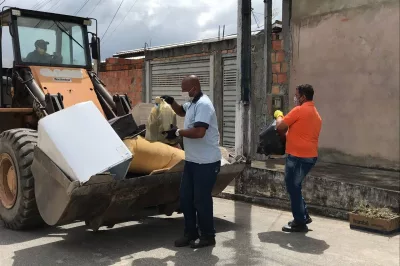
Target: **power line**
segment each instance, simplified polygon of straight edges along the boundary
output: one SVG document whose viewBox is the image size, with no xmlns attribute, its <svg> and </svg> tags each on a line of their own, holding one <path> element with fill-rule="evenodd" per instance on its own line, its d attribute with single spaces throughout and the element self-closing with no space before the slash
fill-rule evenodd
<svg viewBox="0 0 400 266">
<path fill-rule="evenodd" d="M 51 2 L 53 0 L 49 0 L 46 2 L 44 2 L 35 9 L 38 10 L 42 8 Z"/>
<path fill-rule="evenodd" d="M 252 10 L 252 14 L 254 19 L 256 23 L 258 28 L 260 27 L 258 21 L 258 20 L 255 15 L 253 11 Z"/>
<path fill-rule="evenodd" d="M 39 2 L 35 4 L 37 5 L 33 5 L 35 6 L 31 8 L 33 9 L 36 10 L 39 10 L 37 9 L 41 7 L 39 6 L 41 6 L 48 0 L 45 0 L 41 1 L 37 1 Z"/>
<path fill-rule="evenodd" d="M 35 3 L 37 4 L 35 4 L 30 8 L 32 9 L 36 9 L 36 7 L 37 7 L 44 3 L 46 0 L 39 0 Z"/>
<path fill-rule="evenodd" d="M 37 11 L 38 10 L 43 8 L 51 2 L 54 0 L 48 0 L 48 1 L 44 3 L 39 7 L 37 7 Z"/>
<path fill-rule="evenodd" d="M 39 0 L 37 2 L 33 4 L 33 5 L 29 8 L 34 9 L 36 5 L 41 1 Z"/>
<path fill-rule="evenodd" d="M 92 10 L 88 15 L 89 16 L 92 14 L 102 1 L 103 0 L 99 0 L 98 2 Z"/>
<path fill-rule="evenodd" d="M 90 0 L 86 0 L 82 6 L 73 14 L 76 15 L 86 6 L 86 5 Z"/>
<path fill-rule="evenodd" d="M 123 22 L 129 14 L 137 2 L 139 0 L 136 0 L 131 7 L 124 17 L 117 26 L 115 29 L 114 27 L 114 29 L 109 36 L 110 37 L 105 39 L 107 39 L 111 38 L 111 37 L 113 34 L 117 29 Z M 103 41 L 105 41 L 104 38 Z"/>
<path fill-rule="evenodd" d="M 254 19 L 257 25 L 257 28 L 263 27 L 261 26 L 260 25 L 258 19 L 258 17 L 256 16 L 254 11 L 252 11 Z"/>
<path fill-rule="evenodd" d="M 57 3 L 57 7 L 56 5 L 52 10 L 52 12 L 54 12 L 59 8 L 61 8 L 59 7 L 63 5 L 62 4 L 61 0 L 60 0 L 58 4 Z"/>
<path fill-rule="evenodd" d="M 273 11 L 272 18 L 273 19 L 278 16 L 280 12 L 279 13 L 279 9 L 275 7 L 274 9 L 273 7 L 272 13 Z M 265 15 L 264 13 L 256 12 L 254 12 L 254 8 L 253 10 L 252 8 L 253 11 L 251 12 L 253 12 L 256 14 L 263 16 L 263 19 Z"/>
<path fill-rule="evenodd" d="M 46 11 L 49 11 L 55 7 L 55 6 L 59 4 L 61 0 L 57 0 L 54 5 L 53 5 Z"/>
<path fill-rule="evenodd" d="M 121 0 L 121 2 L 113 17 L 108 26 L 105 32 L 102 37 L 102 40 L 108 31 L 118 12 L 120 8 L 121 7 L 123 2 L 125 1 L 123 0 Z"/>
</svg>

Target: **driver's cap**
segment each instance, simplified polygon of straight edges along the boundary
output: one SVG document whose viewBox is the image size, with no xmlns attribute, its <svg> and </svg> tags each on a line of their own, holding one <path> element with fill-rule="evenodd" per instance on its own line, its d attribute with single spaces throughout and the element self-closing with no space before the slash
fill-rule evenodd
<svg viewBox="0 0 400 266">
<path fill-rule="evenodd" d="M 42 39 L 38 40 L 35 42 L 35 47 L 38 47 L 45 50 L 47 49 L 47 44 L 48 46 L 49 42 L 45 41 Z"/>
</svg>

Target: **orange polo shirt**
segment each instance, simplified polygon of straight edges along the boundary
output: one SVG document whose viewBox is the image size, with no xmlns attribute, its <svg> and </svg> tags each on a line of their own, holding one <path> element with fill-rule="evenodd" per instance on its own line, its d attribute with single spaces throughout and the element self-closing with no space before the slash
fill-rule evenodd
<svg viewBox="0 0 400 266">
<path fill-rule="evenodd" d="M 286 137 L 286 153 L 298 157 L 307 158 L 314 157 L 318 157 L 318 142 L 322 124 L 322 120 L 313 102 L 306 102 L 300 106 L 298 106 L 293 109 L 285 116 L 283 120 L 289 127 Z"/>
</svg>

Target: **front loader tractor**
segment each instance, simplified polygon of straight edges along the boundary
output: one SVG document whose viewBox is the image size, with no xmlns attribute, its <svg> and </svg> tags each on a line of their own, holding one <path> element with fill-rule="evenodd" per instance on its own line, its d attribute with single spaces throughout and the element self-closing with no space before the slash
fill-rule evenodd
<svg viewBox="0 0 400 266">
<path fill-rule="evenodd" d="M 123 181 L 104 177 L 84 183 L 70 180 L 37 146 L 38 120 L 79 103 L 92 101 L 107 121 L 119 121 L 119 129 L 123 128 L 126 137 L 127 127 L 132 126 L 130 133 L 135 134 L 135 125 L 131 113 L 132 108 L 127 95 L 111 95 L 97 75 L 97 71 L 93 70 L 92 59 L 100 66 L 100 40 L 97 36 L 97 21 L 93 19 L 9 7 L 5 7 L 0 14 L 0 34 L 2 41 L 6 32 L 11 38 L 13 51 L 6 51 L 0 43 L 0 75 L 2 79 L 0 86 L 0 217 L 7 228 L 16 230 L 37 228 L 45 223 L 52 226 L 66 224 L 76 221 L 84 221 L 95 231 L 101 226 L 110 225 L 129 220 L 138 213 L 171 214 L 179 209 L 179 189 L 182 167 L 176 167 L 174 171 L 168 171 L 150 175 L 128 175 Z M 218 194 L 238 175 L 243 168 L 241 164 L 222 166 L 213 194 Z M 2 62 L 5 57 L 12 58 L 12 67 L 5 67 Z M 95 23 L 95 32 L 89 32 L 88 27 Z"/>
</svg>

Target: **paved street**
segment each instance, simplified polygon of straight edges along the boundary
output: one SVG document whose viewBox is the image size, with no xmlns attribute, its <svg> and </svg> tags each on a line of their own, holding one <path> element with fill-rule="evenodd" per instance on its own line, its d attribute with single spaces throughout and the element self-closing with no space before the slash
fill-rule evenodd
<svg viewBox="0 0 400 266">
<path fill-rule="evenodd" d="M 306 234 L 289 234 L 281 232 L 281 226 L 291 218 L 290 213 L 222 199 L 215 199 L 215 209 L 217 236 L 217 244 L 214 249 L 208 248 L 194 251 L 189 248 L 176 249 L 173 245 L 173 240 L 180 235 L 183 227 L 182 216 L 149 218 L 139 223 L 133 222 L 118 225 L 110 230 L 103 229 L 97 233 L 87 231 L 81 222 L 57 228 L 49 228 L 33 232 L 13 232 L 0 227 L 0 265 L 30 265 L 80 265 L 180 265 L 190 266 L 197 265 L 399 265 L 399 235 L 388 237 L 358 231 L 350 230 L 348 222 L 316 217 L 310 227 L 311 231 Z"/>
</svg>

